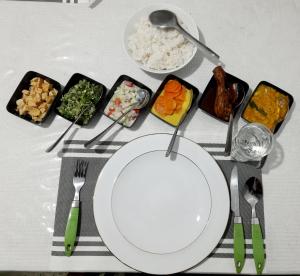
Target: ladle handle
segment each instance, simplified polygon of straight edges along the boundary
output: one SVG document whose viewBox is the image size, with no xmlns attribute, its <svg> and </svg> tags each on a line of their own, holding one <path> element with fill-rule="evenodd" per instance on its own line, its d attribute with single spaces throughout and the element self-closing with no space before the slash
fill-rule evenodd
<svg viewBox="0 0 300 276">
<path fill-rule="evenodd" d="M 262 235 L 262 233 L 258 218 L 253 218 L 252 221 L 252 234 L 253 254 L 254 258 L 257 274 L 262 274 L 263 268 L 264 270 L 265 258 L 264 241 Z"/>
<path fill-rule="evenodd" d="M 172 150 L 174 146 L 177 135 L 177 133 L 181 124 L 182 124 L 186 117 L 188 113 L 189 108 L 190 110 L 190 104 L 187 110 L 183 116 L 181 117 L 180 121 L 176 127 L 173 134 L 169 144 L 168 148 L 166 152 L 165 157 L 168 157 L 172 151 Z"/>
<path fill-rule="evenodd" d="M 57 145 L 62 139 L 69 131 L 76 122 L 77 124 L 77 122 L 81 117 L 86 110 L 92 105 L 90 104 L 83 109 L 82 110 L 76 119 L 76 120 L 73 121 L 69 126 L 53 144 L 46 149 L 46 152 L 51 152 Z"/>
<path fill-rule="evenodd" d="M 136 105 L 136 103 L 135 103 L 130 106 L 129 110 L 128 110 L 124 113 L 116 120 L 110 125 L 106 128 L 100 133 L 90 140 L 83 145 L 86 147 L 87 147 L 95 141 L 102 136 L 108 131 L 116 124 L 122 120 L 127 114 L 133 110 Z"/>
<path fill-rule="evenodd" d="M 228 128 L 226 140 L 225 151 L 225 156 L 229 156 L 231 154 L 232 140 L 233 123 L 234 122 L 233 117 L 233 115 L 231 111 L 230 115 Z"/>
<path fill-rule="evenodd" d="M 165 156 L 166 157 L 168 157 L 170 154 L 173 148 L 177 135 L 178 129 L 179 129 L 179 125 L 178 125 L 175 130 L 173 134 L 167 150 Z"/>
<path fill-rule="evenodd" d="M 180 32 L 189 40 L 193 43 L 202 51 L 208 52 L 210 54 L 218 59 L 220 58 L 220 56 L 204 44 L 195 38 L 184 29 L 178 24 L 176 25 L 176 29 Z"/>
</svg>

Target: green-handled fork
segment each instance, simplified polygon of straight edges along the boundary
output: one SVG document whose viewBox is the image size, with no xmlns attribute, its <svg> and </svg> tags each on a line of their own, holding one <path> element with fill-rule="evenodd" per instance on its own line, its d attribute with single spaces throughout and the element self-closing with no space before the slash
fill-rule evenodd
<svg viewBox="0 0 300 276">
<path fill-rule="evenodd" d="M 68 220 L 65 232 L 64 242 L 65 248 L 65 255 L 67 256 L 71 256 L 73 251 L 76 239 L 77 234 L 78 220 L 79 216 L 80 200 L 80 196 L 79 198 L 81 188 L 85 184 L 86 174 L 88 166 L 88 161 L 78 160 L 76 164 L 76 168 L 74 174 L 73 180 L 73 184 L 75 189 L 75 193 L 74 197 L 69 214 Z"/>
</svg>

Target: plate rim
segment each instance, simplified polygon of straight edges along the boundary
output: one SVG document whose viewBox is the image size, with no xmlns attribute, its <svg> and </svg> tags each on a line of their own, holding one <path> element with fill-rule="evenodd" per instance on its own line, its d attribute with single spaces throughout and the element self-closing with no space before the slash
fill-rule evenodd
<svg viewBox="0 0 300 276">
<path fill-rule="evenodd" d="M 197 147 L 197 153 L 201 152 L 202 159 L 210 159 L 208 167 L 213 166 L 218 169 L 214 174 L 209 176 L 210 180 L 208 184 L 211 190 L 212 196 L 212 200 L 211 215 L 204 230 L 194 242 L 186 248 L 171 254 L 162 255 L 150 254 L 140 250 L 127 242 L 114 224 L 111 206 L 111 195 L 115 182 L 104 184 L 107 171 L 111 162 L 113 166 L 116 158 L 118 161 L 118 156 L 123 149 L 127 149 L 135 145 L 136 141 L 147 139 L 156 139 L 164 144 L 161 149 L 166 150 L 171 134 L 167 133 L 156 133 L 138 137 L 132 140 L 122 147 L 107 161 L 98 178 L 95 189 L 93 199 L 93 204 L 94 216 L 97 228 L 100 235 L 107 248 L 111 251 L 116 258 L 126 265 L 136 270 L 152 274 L 169 274 L 183 271 L 193 267 L 202 262 L 213 250 L 221 239 L 228 222 L 230 204 L 229 195 L 229 191 L 226 179 L 220 167 L 216 161 L 208 152 L 195 142 L 182 136 L 178 136 L 180 140 L 185 141 L 179 143 L 179 152 L 181 151 L 180 146 L 181 145 Z M 202 165 L 201 169 L 207 179 L 207 168 L 203 171 Z M 220 198 L 225 204 L 218 208 Z M 215 179 L 217 184 L 212 186 L 210 182 Z M 205 241 L 205 248 L 202 243 L 198 244 L 200 240 Z M 136 151 L 133 155 L 138 155 Z M 204 161 L 203 166 L 207 166 Z"/>
</svg>

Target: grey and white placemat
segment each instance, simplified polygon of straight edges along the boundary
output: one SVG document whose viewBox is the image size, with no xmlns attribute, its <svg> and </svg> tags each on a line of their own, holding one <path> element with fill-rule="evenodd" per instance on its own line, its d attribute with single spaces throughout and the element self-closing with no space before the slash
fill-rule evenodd
<svg viewBox="0 0 300 276">
<path fill-rule="evenodd" d="M 87 141 L 81 140 L 66 140 L 62 152 L 62 160 L 55 219 L 53 239 L 51 255 L 54 256 L 64 258 L 64 234 L 70 206 L 73 198 L 74 190 L 72 182 L 75 164 L 78 158 L 89 160 L 89 167 L 87 175 L 86 182 L 81 191 L 81 204 L 80 227 L 78 231 L 78 237 L 73 257 L 74 258 L 84 257 L 115 258 L 105 245 L 100 237 L 94 220 L 93 211 L 93 195 L 98 176 L 108 159 L 122 146 L 127 142 L 107 141 L 99 143 L 95 148 L 87 149 L 82 145 Z M 254 176 L 262 179 L 261 170 L 244 163 L 238 165 L 240 193 L 240 207 L 244 225 L 246 244 L 246 259 L 253 259 L 251 239 L 251 208 L 242 196 L 242 189 L 245 182 L 249 177 Z M 231 215 L 229 221 L 222 238 L 213 252 L 209 255 L 208 259 L 233 259 L 233 221 Z M 221 168 L 227 180 L 229 180 L 233 164 L 234 163 L 224 156 L 224 144 L 220 144 L 200 143 L 200 145 L 210 153 L 214 157 Z M 257 205 L 257 214 L 261 222 L 263 237 L 265 237 L 264 220 L 263 199 Z"/>
<path fill-rule="evenodd" d="M 6 0 L 9 1 L 17 1 L 24 2 L 28 1 L 33 2 L 38 2 L 59 3 L 75 4 L 79 4 L 83 3 L 85 4 L 87 3 L 91 4 L 95 1 L 93 0 Z"/>
</svg>

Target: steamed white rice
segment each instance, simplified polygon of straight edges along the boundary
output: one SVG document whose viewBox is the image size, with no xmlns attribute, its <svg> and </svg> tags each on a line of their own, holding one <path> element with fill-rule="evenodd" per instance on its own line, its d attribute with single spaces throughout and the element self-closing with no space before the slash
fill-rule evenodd
<svg viewBox="0 0 300 276">
<path fill-rule="evenodd" d="M 141 18 L 139 22 L 135 25 L 136 30 L 128 39 L 128 48 L 133 58 L 147 67 L 152 69 L 163 70 L 173 69 L 180 66 L 186 62 L 191 56 L 193 54 L 194 46 L 181 35 L 178 31 L 173 29 L 169 30 L 163 30 L 153 26 L 147 18 Z"/>
</svg>

